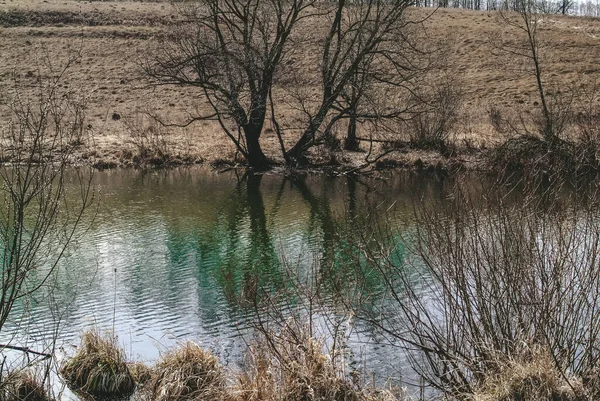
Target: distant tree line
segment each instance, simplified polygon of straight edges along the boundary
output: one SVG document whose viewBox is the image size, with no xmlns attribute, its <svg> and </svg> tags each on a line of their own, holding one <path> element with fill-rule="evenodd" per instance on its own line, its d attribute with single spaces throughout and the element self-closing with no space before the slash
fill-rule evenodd
<svg viewBox="0 0 600 401">
<path fill-rule="evenodd" d="M 527 0 L 415 0 L 415 7 L 424 7 L 458 8 L 476 10 L 493 10 L 518 11 L 523 7 L 523 3 Z M 577 1 L 569 0 L 559 0 L 555 1 L 549 0 L 542 0 L 536 3 L 539 3 L 539 7 L 543 12 L 551 14 L 563 14 L 589 16 L 596 17 L 600 16 L 600 0 Z"/>
</svg>

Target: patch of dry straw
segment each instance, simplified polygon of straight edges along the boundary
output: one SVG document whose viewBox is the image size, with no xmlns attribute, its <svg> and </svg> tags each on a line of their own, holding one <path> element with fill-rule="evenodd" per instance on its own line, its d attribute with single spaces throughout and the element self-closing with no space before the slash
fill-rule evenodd
<svg viewBox="0 0 600 401">
<path fill-rule="evenodd" d="M 116 337 L 111 334 L 102 335 L 96 331 L 88 331 L 83 334 L 82 343 L 75 355 L 64 363 L 60 370 L 61 375 L 73 386 L 80 390 L 93 395 L 122 395 L 131 394 L 135 388 L 135 383 L 126 363 L 123 350 L 118 347 Z"/>
<path fill-rule="evenodd" d="M 270 342 L 261 342 L 249 347 L 245 369 L 239 374 L 237 387 L 235 391 L 236 399 L 242 401 L 390 401 L 406 398 L 403 392 L 398 396 L 387 390 L 378 390 L 371 386 L 364 386 L 358 377 L 346 373 L 345 365 L 340 353 L 325 353 L 322 341 L 305 334 L 288 332 L 284 329 L 276 338 L 272 338 Z"/>
<path fill-rule="evenodd" d="M 557 369 L 554 361 L 549 353 L 540 349 L 535 349 L 521 358 L 505 360 L 499 359 L 498 371 L 488 374 L 483 384 L 473 397 L 474 401 L 511 401 L 515 400 L 530 401 L 583 401 L 588 400 L 586 392 L 580 379 L 566 376 Z"/>
<path fill-rule="evenodd" d="M 151 386 L 152 400 L 157 401 L 192 400 L 212 400 L 216 401 L 228 399 L 225 377 L 217 358 L 208 351 L 203 350 L 200 346 L 192 342 L 188 342 L 163 355 L 154 370 L 155 374 Z"/>
<path fill-rule="evenodd" d="M 53 399 L 49 394 L 43 380 L 34 371 L 27 369 L 29 370 L 21 371 L 14 373 L 7 373 L 0 384 L 0 401 L 52 401 Z"/>
</svg>

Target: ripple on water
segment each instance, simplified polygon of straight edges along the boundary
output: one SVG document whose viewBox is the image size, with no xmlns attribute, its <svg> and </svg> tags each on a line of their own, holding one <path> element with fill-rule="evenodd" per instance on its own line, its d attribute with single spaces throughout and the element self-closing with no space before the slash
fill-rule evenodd
<svg viewBox="0 0 600 401">
<path fill-rule="evenodd" d="M 149 362 L 159 357 L 159 352 L 183 340 L 194 340 L 212 349 L 228 364 L 239 362 L 245 346 L 244 337 L 254 320 L 253 309 L 236 306 L 234 300 L 257 279 L 275 289 L 282 285 L 289 285 L 284 269 L 299 269 L 306 277 L 323 257 L 323 249 L 339 219 L 332 205 L 345 204 L 345 180 L 310 178 L 303 189 L 283 177 L 264 176 L 258 190 L 246 187 L 246 182 L 233 175 L 216 175 L 211 172 L 145 174 L 131 171 L 121 174 L 98 173 L 97 179 L 104 195 L 94 222 L 80 242 L 77 250 L 64 259 L 53 299 L 59 300 L 58 310 L 63 313 L 61 339 L 68 343 L 76 342 L 81 332 L 88 328 L 115 329 L 126 350 L 134 357 Z M 28 332 L 21 334 L 32 342 L 51 338 L 56 321 L 45 301 L 30 307 L 36 325 Z M 283 313 L 291 313 L 296 306 L 289 300 L 281 305 Z M 360 328 L 360 339 L 370 338 L 369 330 Z M 373 349 L 374 355 L 383 355 L 384 351 Z"/>
</svg>

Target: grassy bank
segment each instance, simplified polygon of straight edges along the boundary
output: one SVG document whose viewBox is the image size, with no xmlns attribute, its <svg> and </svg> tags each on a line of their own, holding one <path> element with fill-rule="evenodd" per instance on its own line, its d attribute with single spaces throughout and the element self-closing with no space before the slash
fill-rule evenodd
<svg viewBox="0 0 600 401">
<path fill-rule="evenodd" d="M 241 368 L 224 368 L 213 354 L 192 342 L 186 342 L 167 352 L 152 366 L 136 363 L 123 363 L 122 368 L 134 372 L 136 390 L 131 399 L 139 401 L 188 401 L 193 400 L 240 401 L 401 401 L 438 399 L 439 396 L 419 396 L 415 389 L 410 393 L 404 388 L 394 387 L 380 388 L 365 380 L 369 372 L 359 372 L 350 368 L 347 350 L 325 351 L 324 341 L 296 332 L 279 332 L 248 345 L 245 361 Z M 490 354 L 488 363 L 494 361 L 497 369 L 480 377 L 472 392 L 446 394 L 444 400 L 498 401 L 588 401 L 596 399 L 600 391 L 597 371 L 585 376 L 565 375 L 556 368 L 552 354 L 542 347 L 522 344 L 519 357 L 511 358 L 501 354 Z M 9 380 L 2 400 L 7 401 L 51 401 L 42 382 L 26 374 Z M 118 377 L 114 375 L 103 378 L 104 384 L 113 388 L 112 392 L 102 392 L 102 396 L 129 397 L 131 390 L 118 390 Z M 91 393 L 76 385 L 75 390 L 84 396 Z M 114 343 L 112 351 L 123 353 Z M 87 333 L 83 336 L 88 338 L 98 334 Z M 87 357 L 80 351 L 78 358 Z"/>
<path fill-rule="evenodd" d="M 83 346 L 72 359 L 68 360 L 61 370 L 61 374 L 73 388 L 85 394 L 116 397 L 128 396 L 133 388 L 122 386 L 122 372 L 132 372 L 137 387 L 133 399 L 143 401 L 174 401 L 197 400 L 228 401 L 298 401 L 309 400 L 332 401 L 382 401 L 405 400 L 403 389 L 378 389 L 372 384 L 363 382 L 349 370 L 348 360 L 338 351 L 325 352 L 324 343 L 302 332 L 291 331 L 291 326 L 282 332 L 274 333 L 269 338 L 257 337 L 247 350 L 245 361 L 241 369 L 228 369 L 223 367 L 216 356 L 192 342 L 186 342 L 163 354 L 154 366 L 115 360 L 108 355 L 123 355 L 113 336 L 107 336 L 94 332 L 86 332 L 83 336 Z M 85 367 L 90 365 L 89 361 L 94 361 L 93 365 L 107 367 L 102 375 Z M 90 342 L 102 345 L 102 350 L 89 346 Z M 24 398 L 20 400 L 43 401 L 47 399 Z M 72 372 L 77 371 L 76 378 Z M 278 337 L 277 343 L 272 341 Z"/>
</svg>

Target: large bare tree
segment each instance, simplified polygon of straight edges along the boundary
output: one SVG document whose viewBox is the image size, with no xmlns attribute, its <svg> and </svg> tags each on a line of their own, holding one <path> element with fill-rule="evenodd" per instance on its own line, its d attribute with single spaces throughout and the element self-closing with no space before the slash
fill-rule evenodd
<svg viewBox="0 0 600 401">
<path fill-rule="evenodd" d="M 219 122 L 223 130 L 252 167 L 261 168 L 270 164 L 260 145 L 260 138 L 267 113 L 267 104 L 275 72 L 285 54 L 286 46 L 293 28 L 299 20 L 308 15 L 313 0 L 205 0 L 181 6 L 180 10 L 187 22 L 170 34 L 161 54 L 146 65 L 145 69 L 149 76 L 163 83 L 199 87 L 212 109 L 205 115 L 195 117 L 191 122 L 200 119 L 213 119 Z M 237 131 L 230 130 L 229 121 L 234 121 Z"/>
<path fill-rule="evenodd" d="M 322 138 L 327 136 L 336 122 L 344 118 L 350 118 L 348 148 L 355 148 L 356 119 L 377 119 L 398 117 L 406 110 L 390 101 L 387 105 L 376 102 L 368 96 L 376 87 L 398 90 L 408 81 L 409 71 L 415 70 L 412 60 L 406 55 L 414 53 L 415 48 L 409 38 L 409 26 L 414 24 L 405 17 L 405 10 L 412 4 L 412 0 L 397 0 L 391 1 L 369 0 L 348 1 L 340 0 L 332 10 L 331 24 L 324 39 L 321 64 L 321 98 L 316 107 L 305 107 L 306 126 L 300 138 L 292 148 L 287 151 L 287 159 L 299 161 L 311 146 L 319 143 Z"/>
<path fill-rule="evenodd" d="M 209 105 L 207 112 L 181 124 L 188 125 L 197 120 L 210 119 L 218 121 L 224 132 L 253 168 L 264 168 L 270 164 L 259 143 L 266 119 L 270 118 L 281 147 L 282 155 L 287 164 L 297 164 L 304 159 L 307 150 L 322 142 L 336 122 L 343 118 L 351 118 L 351 127 L 356 125 L 356 118 L 372 119 L 399 115 L 399 111 L 364 106 L 367 102 L 366 92 L 379 85 L 399 85 L 406 81 L 406 71 L 410 70 L 410 61 L 403 50 L 412 46 L 406 34 L 408 24 L 403 13 L 413 0 L 359 0 L 350 2 L 343 0 L 333 3 L 315 5 L 313 0 L 203 0 L 180 7 L 184 22 L 170 33 L 157 56 L 153 56 L 145 66 L 145 72 L 159 84 L 197 86 Z M 320 77 L 318 102 L 300 99 L 304 117 L 300 135 L 296 143 L 287 150 L 283 138 L 285 128 L 275 117 L 280 115 L 272 95 L 275 74 L 282 68 L 291 47 L 304 39 L 303 32 L 298 32 L 299 21 L 311 17 L 327 23 L 323 38 L 319 42 L 320 62 L 314 64 L 316 75 Z M 355 127 L 349 132 L 355 136 Z"/>
</svg>

